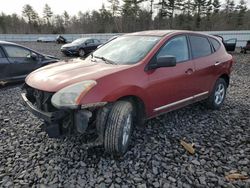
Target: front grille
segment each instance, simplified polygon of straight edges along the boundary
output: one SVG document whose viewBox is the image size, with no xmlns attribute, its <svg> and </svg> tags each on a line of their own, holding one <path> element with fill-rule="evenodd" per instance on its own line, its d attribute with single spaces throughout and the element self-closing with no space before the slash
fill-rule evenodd
<svg viewBox="0 0 250 188">
<path fill-rule="evenodd" d="M 46 112 L 53 112 L 57 110 L 51 103 L 51 99 L 54 93 L 50 92 L 48 92 L 40 90 L 30 87 L 26 85 L 25 84 L 24 88 L 26 91 L 26 95 L 29 101 L 35 106 L 39 109 Z"/>
</svg>

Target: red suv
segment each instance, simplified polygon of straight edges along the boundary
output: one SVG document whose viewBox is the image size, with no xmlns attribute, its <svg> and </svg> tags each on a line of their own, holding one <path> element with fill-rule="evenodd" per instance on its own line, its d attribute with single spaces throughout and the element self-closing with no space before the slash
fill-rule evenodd
<svg viewBox="0 0 250 188">
<path fill-rule="evenodd" d="M 44 119 L 44 128 L 50 137 L 57 137 L 64 134 L 81 133 L 86 139 L 86 145 L 102 145 L 107 152 L 120 156 L 126 152 L 131 138 L 133 127 L 144 123 L 144 121 L 159 115 L 205 99 L 208 106 L 214 109 L 219 109 L 223 103 L 229 83 L 229 76 L 232 69 L 233 61 L 232 56 L 227 53 L 221 41 L 212 36 L 189 31 L 160 31 L 146 31 L 128 34 L 119 37 L 102 46 L 85 59 L 74 59 L 50 65 L 32 72 L 27 78 L 22 97 L 29 110 L 38 117 Z"/>
</svg>

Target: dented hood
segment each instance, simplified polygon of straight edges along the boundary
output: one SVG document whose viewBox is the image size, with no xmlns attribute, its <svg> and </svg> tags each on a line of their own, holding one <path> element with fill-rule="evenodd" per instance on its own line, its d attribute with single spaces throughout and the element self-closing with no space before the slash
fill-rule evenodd
<svg viewBox="0 0 250 188">
<path fill-rule="evenodd" d="M 28 85 L 34 88 L 45 91 L 51 92 L 55 92 L 67 86 L 81 81 L 88 80 L 97 80 L 105 76 L 119 71 L 127 68 L 127 65 L 114 65 L 105 63 L 101 60 L 97 60 L 97 62 L 93 62 L 90 60 L 72 59 L 74 60 L 70 60 L 61 62 L 46 66 L 35 71 L 29 74 L 25 80 Z"/>
</svg>

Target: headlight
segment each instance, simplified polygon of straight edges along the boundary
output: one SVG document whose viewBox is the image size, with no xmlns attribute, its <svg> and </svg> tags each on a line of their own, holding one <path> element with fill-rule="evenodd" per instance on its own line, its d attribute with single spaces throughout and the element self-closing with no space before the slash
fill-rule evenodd
<svg viewBox="0 0 250 188">
<path fill-rule="evenodd" d="M 88 80 L 80 82 L 79 82 L 75 84 L 68 86 L 60 90 L 53 95 L 51 101 L 54 106 L 58 108 L 69 108 L 73 109 L 77 108 L 80 102 L 80 99 L 85 95 L 86 95 L 89 90 L 97 84 L 97 82 L 93 80 Z"/>
</svg>

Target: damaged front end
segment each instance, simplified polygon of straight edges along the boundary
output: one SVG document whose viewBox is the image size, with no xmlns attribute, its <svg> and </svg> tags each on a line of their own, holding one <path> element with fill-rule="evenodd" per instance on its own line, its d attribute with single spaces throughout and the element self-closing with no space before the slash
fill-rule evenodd
<svg viewBox="0 0 250 188">
<path fill-rule="evenodd" d="M 66 135 L 74 134 L 78 133 L 83 134 L 94 134 L 91 137 L 91 142 L 87 141 L 89 145 L 101 145 L 103 140 L 104 129 L 105 123 L 99 119 L 103 119 L 105 115 L 102 111 L 107 111 L 105 106 L 107 103 L 103 102 L 99 103 L 84 105 L 80 105 L 74 108 L 58 108 L 51 102 L 54 95 L 55 97 L 55 93 L 47 92 L 35 89 L 25 84 L 23 87 L 22 98 L 26 107 L 36 116 L 44 120 L 44 123 L 42 127 L 51 138 L 57 138 Z"/>
</svg>

